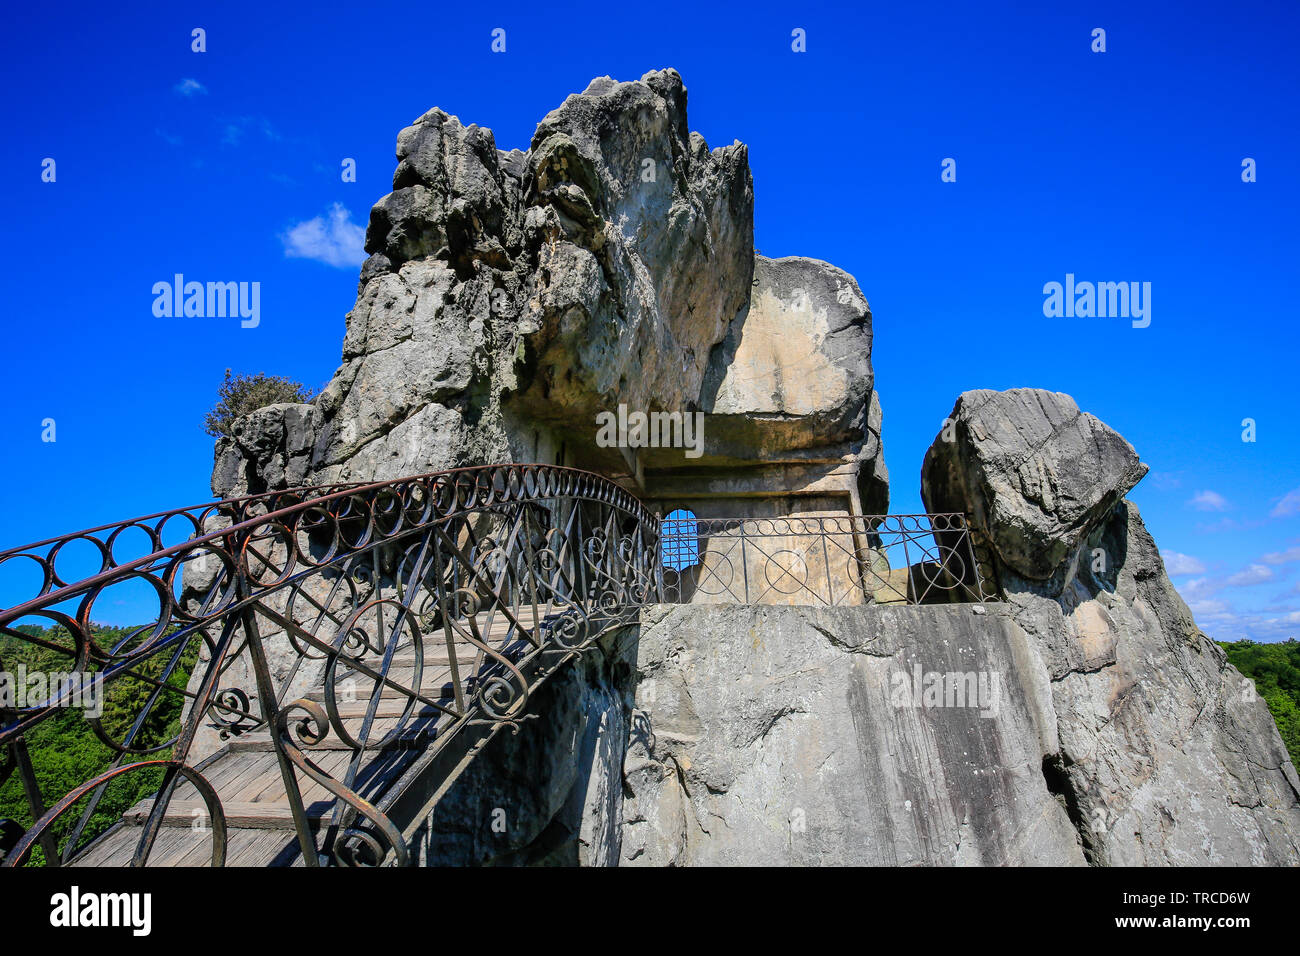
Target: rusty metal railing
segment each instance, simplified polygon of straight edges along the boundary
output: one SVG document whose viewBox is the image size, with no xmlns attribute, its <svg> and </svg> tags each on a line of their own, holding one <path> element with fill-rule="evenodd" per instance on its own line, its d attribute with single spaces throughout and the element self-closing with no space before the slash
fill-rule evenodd
<svg viewBox="0 0 1300 956">
<path fill-rule="evenodd" d="M 283 833 L 279 862 L 356 865 L 408 863 L 412 834 L 458 771 L 494 735 L 527 719 L 527 699 L 551 674 L 652 603 L 910 604 L 995 599 L 992 575 L 961 515 L 827 516 L 709 519 L 657 517 L 621 487 L 595 474 L 547 465 L 498 465 L 386 481 L 294 489 L 176 509 L 0 551 L 0 577 L 26 570 L 30 597 L 0 612 L 0 794 L 12 809 L 0 825 L 0 855 L 7 866 L 247 861 L 231 835 L 259 827 Z M 31 752 L 84 745 L 87 740 L 107 754 L 106 768 L 76 781 L 44 773 Z M 143 594 L 149 599 L 143 626 L 113 630 L 96 626 L 97 611 Z M 10 672 L 16 660 L 61 674 L 32 699 Z M 247 822 L 250 805 L 268 818 Z M 248 804 L 254 790 L 274 798 Z"/>
<path fill-rule="evenodd" d="M 0 552 L 0 570 L 35 569 L 34 597 L 0 612 L 0 643 L 55 660 L 83 683 L 61 682 L 35 701 L 0 698 L 0 782 L 19 780 L 30 818 L 23 833 L 1 848 L 5 865 L 76 863 L 93 846 L 102 857 L 107 840 L 119 849 L 112 862 L 148 863 L 165 825 L 176 825 L 175 802 L 202 821 L 206 858 L 215 866 L 227 861 L 227 800 L 208 774 L 234 745 L 273 751 L 283 785 L 286 814 L 305 865 L 404 863 L 408 853 L 402 826 L 386 812 L 453 740 L 484 738 L 522 719 L 530 692 L 556 668 L 632 615 L 654 593 L 658 519 L 618 485 L 590 473 L 550 466 L 505 465 L 471 468 L 389 482 L 298 489 L 168 511 Z M 61 794 L 44 793 L 28 745 L 56 725 L 79 694 L 100 700 L 100 714 L 86 717 L 98 742 L 113 754 L 109 768 Z M 93 615 L 129 587 L 145 588 L 157 603 L 149 624 L 102 640 Z M 149 791 L 118 820 L 103 820 L 111 788 L 147 774 Z M 75 547 L 90 552 L 95 571 L 78 577 L 60 566 Z M 305 805 L 309 787 L 330 809 Z M 320 755 L 328 744 L 337 759 L 326 769 Z M 161 732 L 158 714 L 179 712 Z M 133 536 L 138 557 L 123 553 Z"/>
</svg>

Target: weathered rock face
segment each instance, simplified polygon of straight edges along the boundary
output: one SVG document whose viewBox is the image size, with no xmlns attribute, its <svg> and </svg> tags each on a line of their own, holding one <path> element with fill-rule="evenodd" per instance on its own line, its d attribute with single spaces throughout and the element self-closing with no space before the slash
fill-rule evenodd
<svg viewBox="0 0 1300 956">
<path fill-rule="evenodd" d="M 881 414 L 871 363 L 872 319 L 869 306 L 853 277 L 827 262 L 797 257 L 773 260 L 756 255 L 749 305 L 731 321 L 724 338 L 712 351 L 699 406 L 707 415 L 703 458 L 695 464 L 707 467 L 743 465 L 758 460 L 771 463 L 834 461 L 851 454 L 864 461 L 864 480 L 870 483 L 863 496 L 883 511 L 889 493 L 880 436 Z"/>
<path fill-rule="evenodd" d="M 1019 624 L 1033 637 L 1050 676 L 1060 749 L 1045 768 L 1071 811 L 1090 861 L 1106 865 L 1300 865 L 1300 782 L 1266 705 L 1213 641 L 1200 632 L 1164 571 L 1162 560 L 1134 505 L 1126 501 L 1115 506 L 1045 585 L 1004 570 L 1001 581 Z"/>
<path fill-rule="evenodd" d="M 526 390 L 561 408 L 593 413 L 612 399 L 636 408 L 684 409 L 696 404 L 710 348 L 721 339 L 729 322 L 747 304 L 753 265 L 752 186 L 746 147 L 738 143 L 710 152 L 702 137 L 687 130 L 686 91 L 675 71 L 647 74 L 640 83 L 616 83 L 608 78 L 594 80 L 583 95 L 570 97 L 541 122 L 532 140 L 529 225 L 536 231 L 539 250 L 524 323 L 538 328 L 526 346 L 539 356 Z"/>
<path fill-rule="evenodd" d="M 626 865 L 1064 865 L 1084 863 L 1077 835 L 1043 778 L 1042 758 L 1056 749 L 1046 674 L 1012 617 L 997 611 L 978 617 L 970 607 L 861 608 L 723 607 L 680 606 L 646 611 L 639 638 L 637 704 L 642 716 L 626 751 L 621 864 Z M 972 676 L 962 707 L 910 693 L 920 675 Z"/>
<path fill-rule="evenodd" d="M 641 483 L 648 468 L 766 466 L 749 485 L 785 494 L 834 474 L 837 494 L 857 481 L 866 510 L 885 511 L 888 485 L 880 439 L 881 407 L 872 385 L 870 308 L 851 275 L 809 258 L 766 259 L 753 253 L 753 188 L 744 144 L 712 149 L 687 127 L 686 92 L 679 75 L 666 69 L 629 83 L 600 78 L 541 120 L 527 152 L 496 150 L 491 132 L 434 108 L 399 134 L 393 190 L 372 209 L 356 304 L 348 315 L 341 368 L 311 405 L 276 405 L 248 416 L 217 446 L 212 491 L 225 497 L 306 483 L 385 479 L 468 464 L 535 460 L 572 464 Z M 703 458 L 687 460 L 681 447 L 630 454 L 597 441 L 596 415 L 623 407 L 640 412 L 705 413 Z"/>
<path fill-rule="evenodd" d="M 1061 747 L 1044 765 L 1054 787 L 1068 805 L 1090 860 L 1106 864 L 1294 864 L 1300 861 L 1300 783 L 1267 709 L 1217 646 L 1196 628 L 1192 616 L 1167 577 L 1158 551 L 1133 504 L 1121 498 L 1146 471 L 1122 437 L 1079 410 L 1067 396 L 1019 388 L 1008 392 L 969 392 L 961 397 L 951 418 L 957 426 L 937 439 L 926 456 L 922 492 L 928 510 L 968 510 L 973 528 L 992 544 L 1002 589 L 1051 679 L 1051 709 Z"/>
<path fill-rule="evenodd" d="M 989 540 L 1002 562 L 1026 577 L 1040 579 L 1049 576 L 1098 518 L 1110 510 L 1148 471 L 1133 449 L 1122 437 L 1089 414 L 1081 412 L 1070 396 L 1033 389 L 1015 389 L 1003 392 L 984 390 L 966 392 L 959 398 L 944 428 L 925 456 L 922 473 L 922 492 L 928 511 L 968 512 L 976 526 L 987 531 Z"/>
<path fill-rule="evenodd" d="M 552 427 L 595 449 L 595 412 L 625 404 L 634 409 L 696 409 L 710 352 L 748 303 L 753 265 L 753 195 L 746 148 L 739 143 L 713 150 L 687 127 L 685 87 L 676 72 L 667 69 L 624 84 L 600 78 L 542 120 L 527 153 L 497 151 L 491 132 L 434 109 L 399 134 L 393 191 L 372 209 L 357 301 L 348 318 L 341 368 L 313 405 L 264 408 L 218 445 L 212 490 L 225 496 L 298 482 L 381 479 L 466 464 L 538 459 L 538 428 Z"/>
<path fill-rule="evenodd" d="M 807 258 L 770 259 L 756 256 L 750 306 L 732 322 L 711 360 L 703 410 L 710 415 L 706 451 L 740 460 L 760 457 L 766 460 L 803 449 L 815 449 L 860 437 L 873 384 L 871 363 L 872 330 L 870 308 L 853 277 L 831 265 Z"/>
</svg>

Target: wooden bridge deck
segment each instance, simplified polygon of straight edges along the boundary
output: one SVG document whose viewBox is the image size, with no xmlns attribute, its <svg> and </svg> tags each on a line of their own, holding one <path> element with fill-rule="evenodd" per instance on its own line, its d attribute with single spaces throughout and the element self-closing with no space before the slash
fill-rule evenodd
<svg viewBox="0 0 1300 956">
<path fill-rule="evenodd" d="M 303 866 L 281 768 L 269 730 L 265 727 L 233 739 L 196 767 L 219 794 L 227 826 L 226 866 Z M 359 755 L 331 729 L 320 743 L 304 749 L 313 763 L 334 779 L 343 780 L 353 759 L 359 760 L 354 791 L 373 803 L 386 793 L 420 754 L 433 731 L 445 732 L 454 718 L 419 701 L 400 738 L 384 749 L 365 751 Z M 212 846 L 211 822 L 203 799 L 192 784 L 182 779 L 167 810 L 147 864 L 152 867 L 210 865 Z M 85 848 L 72 862 L 73 866 L 119 866 L 129 864 L 153 804 L 151 797 L 127 811 L 119 822 Z M 424 641 L 422 695 L 449 706 L 454 702 L 450 652 L 440 631 Z M 297 775 L 306 815 L 314 828 L 328 824 L 335 808 L 335 798 L 326 788 L 299 771 Z M 488 646 L 507 653 L 520 646 L 521 636 L 500 614 L 479 614 L 479 630 Z M 377 740 L 396 725 L 409 699 L 394 688 L 384 686 L 370 739 Z M 369 703 L 371 679 L 358 671 L 356 701 L 339 701 L 339 714 L 350 733 L 357 734 Z M 456 659 L 462 686 L 485 665 L 483 651 L 466 641 L 455 643 Z M 414 676 L 415 656 L 412 644 L 396 649 L 388 677 L 407 686 Z M 325 701 L 323 684 L 302 696 L 321 703 Z M 534 625 L 531 607 L 518 618 L 527 628 Z"/>
</svg>

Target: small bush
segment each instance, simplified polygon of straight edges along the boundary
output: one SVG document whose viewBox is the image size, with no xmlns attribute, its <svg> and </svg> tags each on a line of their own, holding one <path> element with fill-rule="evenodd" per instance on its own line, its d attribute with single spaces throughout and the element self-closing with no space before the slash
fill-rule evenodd
<svg viewBox="0 0 1300 956">
<path fill-rule="evenodd" d="M 233 376 L 231 370 L 227 368 L 224 380 L 219 389 L 217 404 L 205 415 L 204 428 L 208 434 L 216 437 L 230 436 L 232 423 L 237 419 L 255 410 L 282 402 L 304 403 L 310 401 L 316 393 L 307 386 L 282 376 L 272 376 L 261 373 Z"/>
</svg>

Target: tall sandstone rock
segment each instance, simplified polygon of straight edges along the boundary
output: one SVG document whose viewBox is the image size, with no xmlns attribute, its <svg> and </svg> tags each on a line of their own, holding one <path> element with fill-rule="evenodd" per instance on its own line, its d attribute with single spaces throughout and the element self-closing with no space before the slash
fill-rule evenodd
<svg viewBox="0 0 1300 956">
<path fill-rule="evenodd" d="M 633 409 L 695 410 L 712 350 L 749 303 L 753 271 L 753 192 L 746 147 L 739 143 L 713 150 L 687 126 L 685 86 L 673 70 L 651 72 L 635 83 L 600 78 L 541 120 L 527 152 L 497 150 L 491 132 L 434 109 L 399 134 L 393 190 L 372 209 L 356 305 L 348 315 L 342 366 L 317 400 L 309 405 L 275 405 L 243 420 L 218 447 L 212 485 L 221 496 L 308 482 L 388 478 L 467 464 L 538 458 L 570 437 L 593 444 L 595 413 L 625 403 Z"/>
<path fill-rule="evenodd" d="M 706 413 L 705 466 L 758 460 L 771 463 L 860 462 L 865 499 L 884 509 L 886 480 L 870 360 L 870 310 L 851 276 L 818 260 L 757 258 L 753 248 L 753 185 L 744 144 L 712 148 L 687 126 L 686 88 L 671 68 L 628 82 L 599 78 L 541 120 L 527 152 L 497 150 L 491 132 L 433 108 L 399 133 L 393 190 L 372 208 L 356 303 L 347 316 L 341 366 L 315 402 L 266 407 L 238 421 L 216 449 L 212 491 L 222 497 L 305 484 L 390 478 L 474 464 L 521 460 L 573 464 L 616 476 L 630 471 L 619 450 L 597 447 L 596 414 L 625 404 L 630 410 Z M 774 315 L 796 318 L 800 332 L 772 354 Z"/>
<path fill-rule="evenodd" d="M 991 550 L 1003 592 L 1050 679 L 1050 715 L 1059 749 L 1045 755 L 1044 772 L 1076 823 L 1083 849 L 1095 864 L 1300 864 L 1300 782 L 1264 702 L 1196 623 L 1167 576 L 1158 550 L 1127 493 L 1147 471 L 1128 442 L 1065 395 L 1035 389 L 964 392 L 924 460 L 922 496 L 930 511 L 965 511 Z"/>
</svg>

